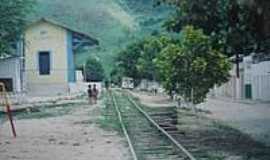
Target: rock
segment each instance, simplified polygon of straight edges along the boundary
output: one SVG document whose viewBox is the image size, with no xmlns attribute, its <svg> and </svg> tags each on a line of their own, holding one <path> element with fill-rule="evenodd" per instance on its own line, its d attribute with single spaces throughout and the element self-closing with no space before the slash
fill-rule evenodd
<svg viewBox="0 0 270 160">
<path fill-rule="evenodd" d="M 111 144 L 112 142 L 108 140 L 106 142 L 107 144 Z"/>
<path fill-rule="evenodd" d="M 228 160 L 241 160 L 244 159 L 240 156 L 230 156 L 229 155 Z M 249 158 L 248 157 L 248 159 L 249 159 Z"/>
<path fill-rule="evenodd" d="M 73 146 L 80 146 L 80 143 L 74 143 Z"/>
<path fill-rule="evenodd" d="M 62 145 L 66 145 L 67 143 L 66 142 L 62 142 L 62 141 L 57 144 Z"/>
<path fill-rule="evenodd" d="M 19 157 L 15 156 L 11 156 L 12 159 L 19 159 Z"/>
<path fill-rule="evenodd" d="M 57 140 L 53 138 L 49 138 L 51 139 L 47 140 L 51 143 L 55 142 Z"/>
</svg>

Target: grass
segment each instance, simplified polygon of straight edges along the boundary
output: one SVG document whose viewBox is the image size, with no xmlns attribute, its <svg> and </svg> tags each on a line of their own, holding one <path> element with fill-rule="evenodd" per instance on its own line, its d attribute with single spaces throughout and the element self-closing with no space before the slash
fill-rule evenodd
<svg viewBox="0 0 270 160">
<path fill-rule="evenodd" d="M 102 99 L 102 107 L 100 109 L 101 116 L 98 119 L 97 125 L 98 123 L 101 128 L 102 128 L 109 131 L 117 131 L 118 133 L 122 133 L 121 127 L 119 122 L 117 114 L 112 103 L 110 99 L 109 93 L 106 92 L 103 96 Z"/>
<path fill-rule="evenodd" d="M 39 107 L 38 107 L 31 109 L 27 109 L 17 112 L 13 112 L 14 119 L 15 118 L 20 120 L 23 119 L 35 119 L 50 118 L 54 117 L 63 116 L 72 113 L 72 109 L 73 110 L 75 105 L 78 105 L 78 103 L 67 103 L 69 104 L 61 105 L 46 105 Z M 0 115 L 0 120 L 5 120 L 6 118 L 6 114 L 2 113 Z"/>
<path fill-rule="evenodd" d="M 32 112 L 27 112 L 27 111 L 19 113 L 14 114 L 14 116 L 18 119 L 37 119 L 48 118 L 61 116 L 66 115 L 71 113 L 74 106 L 74 104 L 66 104 L 68 105 L 50 106 L 52 107 L 44 106 L 39 108 L 38 111 Z"/>
</svg>

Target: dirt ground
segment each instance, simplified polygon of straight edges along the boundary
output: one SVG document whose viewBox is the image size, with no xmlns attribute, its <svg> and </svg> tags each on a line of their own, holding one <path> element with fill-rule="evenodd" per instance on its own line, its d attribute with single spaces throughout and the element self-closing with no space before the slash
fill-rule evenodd
<svg viewBox="0 0 270 160">
<path fill-rule="evenodd" d="M 170 96 L 160 95 L 162 94 L 154 95 L 153 93 L 141 92 L 130 92 L 132 95 L 138 98 L 139 98 L 140 102 L 144 105 L 151 107 L 166 107 L 175 106 L 176 104 L 176 103 L 171 101 L 169 97 Z"/>
<path fill-rule="evenodd" d="M 255 139 L 270 146 L 270 103 L 254 102 L 247 102 L 249 103 L 242 102 L 238 102 L 226 99 L 208 99 L 207 101 L 199 106 L 203 109 L 208 110 L 213 114 L 209 114 L 209 118 L 218 119 L 223 121 L 247 134 L 251 135 Z"/>
<path fill-rule="evenodd" d="M 76 160 L 90 160 L 88 159 L 97 160 L 127 160 L 129 155 L 124 139 L 119 136 L 116 132 L 106 131 L 100 128 L 96 121 L 99 115 L 99 105 L 95 106 L 84 105 L 74 106 L 68 114 L 59 116 L 31 119 L 32 118 L 24 119 L 16 119 L 16 126 L 18 137 L 15 139 L 11 136 L 9 123 L 6 122 L 0 126 L 0 160 L 12 160 L 16 159 L 27 160 L 65 160 L 69 159 Z"/>
</svg>

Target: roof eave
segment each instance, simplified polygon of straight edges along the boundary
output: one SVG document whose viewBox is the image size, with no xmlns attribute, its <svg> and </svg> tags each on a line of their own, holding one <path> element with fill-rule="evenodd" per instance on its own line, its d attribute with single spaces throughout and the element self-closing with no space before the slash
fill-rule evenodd
<svg viewBox="0 0 270 160">
<path fill-rule="evenodd" d="M 87 34 L 76 30 L 69 27 L 63 24 L 61 24 L 53 20 L 48 19 L 48 18 L 43 17 L 38 20 L 29 25 L 30 26 L 37 23 L 42 22 L 44 22 L 52 24 L 65 29 L 73 33 L 74 33 L 85 36 L 86 37 L 92 40 L 95 45 L 99 45 L 100 43 L 98 42 L 100 41 Z"/>
</svg>

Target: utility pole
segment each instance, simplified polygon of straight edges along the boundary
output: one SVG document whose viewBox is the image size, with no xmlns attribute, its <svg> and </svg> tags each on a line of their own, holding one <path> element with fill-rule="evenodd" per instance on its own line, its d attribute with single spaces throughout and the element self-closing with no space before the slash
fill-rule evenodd
<svg viewBox="0 0 270 160">
<path fill-rule="evenodd" d="M 234 96 L 236 100 L 239 100 L 241 97 L 241 91 L 240 74 L 240 54 L 239 56 L 240 49 L 241 44 L 234 44 L 233 50 L 232 50 L 235 54 L 236 73 L 235 86 L 235 96 Z M 239 15 L 238 17 L 239 11 L 239 5 L 236 0 L 230 0 L 230 2 L 232 5 L 232 7 L 229 14 L 230 14 L 230 25 L 233 29 L 234 35 L 239 35 L 241 36 L 238 27 L 237 29 L 237 25 L 239 22 Z M 236 38 L 237 38 L 237 36 L 233 37 Z"/>
<path fill-rule="evenodd" d="M 236 65 L 236 84 L 235 93 L 236 91 L 235 99 L 237 100 L 241 99 L 241 84 L 240 80 L 241 82 L 240 77 L 240 56 L 238 51 L 236 51 L 236 57 L 235 61 Z"/>
<path fill-rule="evenodd" d="M 85 83 L 87 81 L 86 70 L 86 63 L 84 63 L 83 68 L 83 76 Z"/>
<path fill-rule="evenodd" d="M 236 77 L 239 78 L 240 78 L 240 57 L 238 52 L 236 52 Z"/>
</svg>

